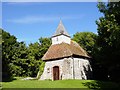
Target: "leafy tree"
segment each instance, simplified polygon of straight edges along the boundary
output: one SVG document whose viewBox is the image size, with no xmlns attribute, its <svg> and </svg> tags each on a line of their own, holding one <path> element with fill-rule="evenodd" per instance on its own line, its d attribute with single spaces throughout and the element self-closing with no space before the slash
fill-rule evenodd
<svg viewBox="0 0 120 90">
<path fill-rule="evenodd" d="M 51 44 L 51 42 L 50 38 L 41 38 L 43 37 L 39 38 L 40 49 L 39 53 L 40 51 L 40 58 L 44 57 L 43 56 L 47 51 Z M 38 78 L 42 75 L 44 68 L 45 64 L 46 63 L 41 60 L 41 64 L 39 66 L 39 71 L 37 77 Z"/>
<path fill-rule="evenodd" d="M 2 72 L 2 29 L 0 27 L 0 72 Z M 1 79 L 2 76 L 2 73 L 0 73 L 0 81 L 2 81 L 2 77 Z"/>
<path fill-rule="evenodd" d="M 39 67 L 41 63 L 40 52 L 40 44 L 37 42 L 33 44 L 31 43 L 28 48 L 28 53 L 29 51 L 28 56 L 28 60 L 30 61 L 29 66 L 29 72 L 30 76 L 37 76 L 38 70 L 39 72 Z"/>
<path fill-rule="evenodd" d="M 41 53 L 40 57 L 42 58 L 43 56 L 46 52 L 50 46 L 51 45 L 51 41 L 50 38 L 42 38 L 42 36 L 39 40 L 40 46 L 40 53 L 41 51 L 40 55 Z"/>
<path fill-rule="evenodd" d="M 13 59 L 14 53 L 16 51 L 13 50 L 16 44 L 17 43 L 16 38 L 15 36 L 11 35 L 7 32 L 6 33 L 3 29 L 2 31 L 2 77 L 3 81 L 6 80 L 10 80 L 12 78 L 12 74 L 11 70 L 12 70 L 11 64 L 14 59 L 14 57 Z"/>
<path fill-rule="evenodd" d="M 14 56 L 14 59 L 11 64 L 11 65 L 13 69 L 12 70 L 13 75 L 14 73 L 14 76 L 27 76 L 28 74 L 28 69 L 29 71 L 28 64 L 29 60 L 28 62 L 28 55 L 27 57 L 28 53 L 28 50 L 24 42 L 17 42 L 16 48 L 15 46 L 14 49 L 15 52 L 13 58 Z"/>
<path fill-rule="evenodd" d="M 98 48 L 96 52 L 97 52 L 96 56 L 95 57 L 97 65 L 99 62 L 99 67 L 100 67 L 104 68 L 102 70 L 106 73 L 101 73 L 104 75 L 106 75 L 106 79 L 112 80 L 115 81 L 120 81 L 120 76 L 119 78 L 120 74 L 117 72 L 120 72 L 120 58 L 119 60 L 120 56 L 120 2 L 108 2 L 107 4 L 100 2 L 99 4 L 98 2 L 98 7 L 100 12 L 104 14 L 104 16 L 98 19 L 100 20 L 96 21 L 96 22 L 98 26 L 98 35 L 97 44 L 96 42 L 97 48 Z"/>
<path fill-rule="evenodd" d="M 0 27 L 0 46 L 2 43 L 2 29 Z"/>
<path fill-rule="evenodd" d="M 77 44 L 78 42 L 80 46 L 85 49 L 88 53 L 88 54 L 92 55 L 93 50 L 97 36 L 97 35 L 91 32 L 78 32 L 74 35 L 73 36 L 73 40 L 77 42 Z"/>
<path fill-rule="evenodd" d="M 48 38 L 40 38 L 40 43 L 37 42 L 29 44 L 29 45 L 27 48 L 26 45 L 25 46 L 24 42 L 21 42 L 17 44 L 19 45 L 15 48 L 17 48 L 14 56 L 15 60 L 12 64 L 13 68 L 12 72 L 13 72 L 15 76 L 27 76 L 36 77 L 39 70 L 40 74 L 40 76 L 43 71 L 44 65 L 43 63 L 42 65 L 43 61 L 41 59 L 43 55 L 44 55 L 46 51 L 44 50 L 47 50 L 50 44 L 50 39 Z"/>
<path fill-rule="evenodd" d="M 26 61 L 25 64 L 25 65 L 20 65 L 23 66 L 27 65 L 25 66 L 28 68 L 23 68 L 23 69 L 25 73 L 23 73 L 27 76 L 29 76 L 36 77 L 38 72 L 39 72 L 39 75 L 41 75 L 43 71 L 44 65 L 44 63 L 41 59 L 48 49 L 51 44 L 51 42 L 49 38 L 42 38 L 42 36 L 39 40 L 39 42 L 37 42 L 29 44 L 28 49 L 27 59 L 23 61 Z"/>
<path fill-rule="evenodd" d="M 44 67 L 44 63 L 41 59 L 42 57 L 45 53 L 51 44 L 51 42 L 49 38 L 40 38 L 39 40 L 39 44 L 38 42 L 32 43 L 27 47 L 26 46 L 24 42 L 17 42 L 17 38 L 15 36 L 11 35 L 7 32 L 6 32 L 3 30 L 1 30 L 2 34 L 2 40 L 0 44 L 2 47 L 2 67 L 3 65 L 2 70 L 3 74 L 2 72 L 3 81 L 12 79 L 13 76 L 30 76 L 34 77 L 37 76 L 38 70 L 41 76 Z M 2 46 L 1 44 L 2 42 Z"/>
</svg>

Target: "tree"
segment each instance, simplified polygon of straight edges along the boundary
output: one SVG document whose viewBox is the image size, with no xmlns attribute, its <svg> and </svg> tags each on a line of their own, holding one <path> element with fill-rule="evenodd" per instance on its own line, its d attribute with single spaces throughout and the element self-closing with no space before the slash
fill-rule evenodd
<svg viewBox="0 0 120 90">
<path fill-rule="evenodd" d="M 72 39 L 78 43 L 79 43 L 79 45 L 87 51 L 89 55 L 92 55 L 93 50 L 97 36 L 97 35 L 91 32 L 77 32 L 75 35 L 74 34 Z"/>
<path fill-rule="evenodd" d="M 3 71 L 2 70 L 2 29 L 0 27 L 0 72 L 1 72 Z M 2 77 L 2 74 L 3 73 L 1 73 L 0 74 L 1 77 Z M 0 79 L 0 81 L 2 81 L 2 78 Z"/>
<path fill-rule="evenodd" d="M 12 68 L 11 72 L 12 72 L 14 76 L 27 76 L 28 74 L 29 69 L 28 66 L 29 63 L 27 63 L 31 61 L 28 60 L 28 49 L 25 44 L 24 42 L 17 42 L 16 47 L 14 47 L 14 50 L 15 52 L 13 57 L 14 59 L 11 64 Z"/>
<path fill-rule="evenodd" d="M 39 70 L 39 65 L 40 67 L 42 60 L 41 62 L 40 52 L 41 54 L 40 49 L 40 44 L 37 42 L 33 43 L 32 45 L 32 43 L 29 45 L 28 50 L 28 59 L 30 62 L 28 67 L 29 69 L 28 73 L 29 71 L 29 76 L 35 76 L 33 77 L 37 76 L 37 74 Z"/>
<path fill-rule="evenodd" d="M 37 76 L 38 71 L 40 70 L 40 76 L 43 71 L 44 65 L 43 61 L 41 59 L 51 44 L 51 42 L 49 38 L 41 38 L 40 37 L 39 42 L 32 43 L 27 47 L 24 42 L 17 42 L 17 38 L 9 33 L 4 31 L 5 30 L 1 30 L 2 34 L 2 40 L 0 41 L 0 45 L 3 47 L 1 48 L 0 49 L 2 49 L 2 59 L 3 57 L 2 62 L 2 75 L 3 81 L 8 80 L 12 80 L 12 77 L 17 76 L 29 76 L 33 77 Z M 1 44 L 2 42 L 2 46 Z"/>
<path fill-rule="evenodd" d="M 40 49 L 39 53 L 40 52 L 39 54 L 41 59 L 43 56 L 47 51 L 51 44 L 51 42 L 50 38 L 41 38 L 43 37 L 39 38 Z M 45 64 L 46 63 L 41 60 L 41 62 L 39 66 L 39 71 L 37 77 L 38 78 L 42 75 L 44 68 Z"/>
<path fill-rule="evenodd" d="M 25 47 L 27 46 L 23 43 L 25 42 L 19 42 L 18 45 L 15 50 L 16 50 L 15 52 L 14 59 L 15 59 L 12 63 L 12 68 L 13 66 L 12 73 L 16 76 L 25 76 L 36 77 L 39 70 L 40 70 L 40 76 L 43 71 L 44 65 L 44 64 L 42 60 L 41 61 L 42 56 L 43 56 L 50 45 L 50 39 L 48 38 L 40 38 L 40 42 L 30 43 L 28 47 Z"/>
<path fill-rule="evenodd" d="M 39 38 L 40 48 L 40 53 L 41 51 L 40 55 L 41 53 L 40 57 L 42 58 L 43 56 L 46 52 L 50 46 L 51 45 L 51 41 L 50 38 L 41 38 L 43 37 Z"/>
<path fill-rule="evenodd" d="M 0 27 L 0 46 L 2 43 L 2 29 Z"/>
<path fill-rule="evenodd" d="M 2 60 L 2 75 L 3 81 L 8 80 L 12 80 L 12 77 L 17 76 L 29 76 L 33 77 L 37 76 L 38 70 L 41 76 L 44 67 L 44 63 L 41 59 L 45 53 L 48 49 L 51 44 L 51 42 L 50 38 L 42 38 L 42 36 L 39 40 L 39 42 L 32 43 L 27 47 L 24 42 L 17 42 L 17 38 L 9 33 L 1 29 L 0 28 L 0 32 L 2 32 L 2 41 L 0 38 L 0 46 L 3 46 L 0 49 L 1 51 L 2 49 L 2 57 L 0 58 L 4 58 Z M 1 33 L 0 36 L 1 38 Z"/>
<path fill-rule="evenodd" d="M 42 36 L 39 40 L 39 42 L 37 42 L 29 44 L 28 48 L 28 52 L 26 62 L 25 62 L 27 68 L 23 68 L 23 70 L 25 71 L 24 75 L 25 73 L 27 77 L 28 76 L 36 77 L 38 72 L 39 72 L 39 75 L 41 75 L 43 71 L 44 65 L 44 63 L 41 59 L 46 52 L 50 46 L 51 45 L 51 41 L 50 38 L 42 38 Z M 24 66 L 25 66 L 25 65 L 21 65 Z"/>
<path fill-rule="evenodd" d="M 11 64 L 14 59 L 14 57 L 13 59 L 14 53 L 16 51 L 13 50 L 17 42 L 16 40 L 17 38 L 15 36 L 11 35 L 7 32 L 6 33 L 3 29 L 2 31 L 2 78 L 3 82 L 5 80 L 10 80 L 12 78 L 12 74 L 11 70 L 12 70 Z"/>
<path fill-rule="evenodd" d="M 115 81 L 119 81 L 120 79 L 120 74 L 117 72 L 120 72 L 120 58 L 119 60 L 120 56 L 120 2 L 108 2 L 107 4 L 100 2 L 99 4 L 98 2 L 98 7 L 100 12 L 104 14 L 104 16 L 100 18 L 99 19 L 96 23 L 98 26 L 98 35 L 97 44 L 96 42 L 97 48 L 98 48 L 96 52 L 97 52 L 97 55 L 95 56 L 96 62 L 100 64 L 99 66 L 101 66 L 107 74 L 106 75 L 106 79 L 112 80 Z"/>
</svg>

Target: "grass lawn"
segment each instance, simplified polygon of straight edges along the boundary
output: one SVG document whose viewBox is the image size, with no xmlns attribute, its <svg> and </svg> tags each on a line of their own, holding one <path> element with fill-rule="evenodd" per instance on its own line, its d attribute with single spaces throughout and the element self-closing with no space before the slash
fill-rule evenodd
<svg viewBox="0 0 120 90">
<path fill-rule="evenodd" d="M 120 90 L 120 86 L 116 83 L 110 82 L 104 82 L 93 80 L 64 80 L 52 81 L 44 80 L 46 81 L 36 80 L 22 80 L 19 78 L 17 78 L 17 79 L 11 82 L 2 82 L 2 87 L 5 88 L 91 88 L 89 89 L 96 88 L 96 89 L 103 88 L 114 88 L 118 89 L 119 88 Z"/>
</svg>

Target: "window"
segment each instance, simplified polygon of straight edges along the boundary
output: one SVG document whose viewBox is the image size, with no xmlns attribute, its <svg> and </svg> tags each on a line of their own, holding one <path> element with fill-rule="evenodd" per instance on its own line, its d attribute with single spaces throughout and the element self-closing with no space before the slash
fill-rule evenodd
<svg viewBox="0 0 120 90">
<path fill-rule="evenodd" d="M 50 73 L 50 68 L 47 68 L 47 73 Z"/>
</svg>

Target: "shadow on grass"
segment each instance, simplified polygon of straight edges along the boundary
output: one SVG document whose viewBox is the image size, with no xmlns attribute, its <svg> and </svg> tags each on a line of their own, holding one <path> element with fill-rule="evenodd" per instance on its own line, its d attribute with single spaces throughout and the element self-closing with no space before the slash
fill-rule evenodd
<svg viewBox="0 0 120 90">
<path fill-rule="evenodd" d="M 6 79 L 2 79 L 2 82 L 11 82 L 18 79 L 14 78 L 8 79 L 6 77 Z"/>
<path fill-rule="evenodd" d="M 107 90 L 105 89 L 112 90 L 120 90 L 120 85 L 119 87 L 120 84 L 113 82 L 97 81 L 97 80 L 95 81 L 94 81 L 82 83 L 83 85 L 88 87 L 89 89 L 96 90 Z"/>
</svg>

